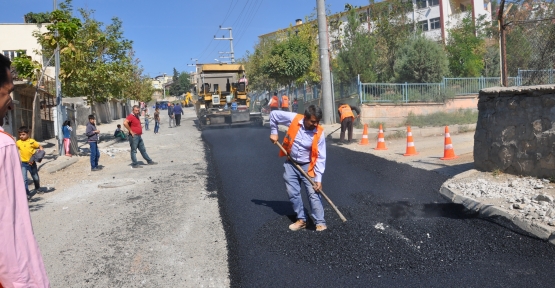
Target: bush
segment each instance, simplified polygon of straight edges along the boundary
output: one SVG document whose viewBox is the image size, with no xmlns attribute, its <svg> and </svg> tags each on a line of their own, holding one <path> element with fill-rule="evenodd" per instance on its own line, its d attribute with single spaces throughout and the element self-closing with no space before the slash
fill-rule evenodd
<svg viewBox="0 0 555 288">
<path fill-rule="evenodd" d="M 477 123 L 478 115 L 478 111 L 470 109 L 460 109 L 457 111 L 452 113 L 442 112 L 438 112 L 430 114 L 424 115 L 415 115 L 411 112 L 409 114 L 405 123 L 407 125 L 418 127 L 435 126 L 446 126 L 459 124 L 470 124 Z"/>
</svg>

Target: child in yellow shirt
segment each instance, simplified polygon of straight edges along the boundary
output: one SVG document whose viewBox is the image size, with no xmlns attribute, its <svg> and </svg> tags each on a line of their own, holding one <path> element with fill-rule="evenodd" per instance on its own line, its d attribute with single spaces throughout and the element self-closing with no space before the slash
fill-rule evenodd
<svg viewBox="0 0 555 288">
<path fill-rule="evenodd" d="M 28 199 L 30 199 L 40 188 L 40 179 L 38 174 L 38 170 L 37 166 L 35 162 L 30 162 L 31 157 L 35 154 L 37 148 L 38 149 L 43 150 L 43 147 L 35 140 L 29 137 L 29 129 L 25 126 L 23 126 L 18 129 L 19 139 L 16 143 L 20 156 L 21 160 L 21 165 L 24 182 Z M 27 179 L 27 171 L 31 174 L 35 187 L 34 193 L 30 193 L 28 186 Z"/>
</svg>

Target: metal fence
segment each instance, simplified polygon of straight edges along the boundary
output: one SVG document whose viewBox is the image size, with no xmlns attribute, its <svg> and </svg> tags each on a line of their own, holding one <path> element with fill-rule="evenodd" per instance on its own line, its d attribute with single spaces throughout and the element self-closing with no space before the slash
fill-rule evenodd
<svg viewBox="0 0 555 288">
<path fill-rule="evenodd" d="M 478 77 L 476 78 L 443 78 L 443 81 L 439 83 L 360 83 L 357 78 L 345 83 L 334 81 L 333 84 L 334 99 L 338 99 L 357 96 L 361 103 L 394 103 L 429 102 L 440 103 L 456 96 L 478 94 L 481 89 L 501 86 L 501 77 Z M 536 84 L 555 84 L 555 69 L 546 69 L 544 70 L 517 70 L 517 77 L 509 77 L 509 86 L 524 86 Z M 320 85 L 304 85 L 300 87 L 285 88 L 277 91 L 279 96 L 284 95 L 288 95 L 292 100 L 296 98 L 300 100 L 308 101 L 319 98 L 321 93 Z M 261 101 L 270 97 L 270 92 L 264 91 L 250 93 L 251 99 L 255 101 Z"/>
</svg>

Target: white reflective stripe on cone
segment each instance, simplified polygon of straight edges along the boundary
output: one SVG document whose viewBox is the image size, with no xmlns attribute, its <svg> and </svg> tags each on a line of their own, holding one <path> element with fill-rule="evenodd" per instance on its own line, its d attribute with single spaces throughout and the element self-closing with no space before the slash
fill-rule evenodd
<svg viewBox="0 0 555 288">
<path fill-rule="evenodd" d="M 379 130 L 379 133 L 383 133 L 383 130 Z"/>
<path fill-rule="evenodd" d="M 446 146 L 445 144 L 445 149 L 448 150 L 453 149 L 453 145 L 451 144 L 447 144 Z"/>
<path fill-rule="evenodd" d="M 450 137 L 450 133 L 446 133 L 445 135 L 446 139 L 448 137 Z"/>
<path fill-rule="evenodd" d="M 412 136 L 412 132 L 407 132 L 407 136 Z"/>
<path fill-rule="evenodd" d="M 362 138 L 368 138 L 368 135 L 363 135 Z"/>
<path fill-rule="evenodd" d="M 378 142 L 384 142 L 384 138 L 378 138 Z"/>
<path fill-rule="evenodd" d="M 414 147 L 414 142 L 408 142 L 407 145 L 407 147 Z"/>
</svg>

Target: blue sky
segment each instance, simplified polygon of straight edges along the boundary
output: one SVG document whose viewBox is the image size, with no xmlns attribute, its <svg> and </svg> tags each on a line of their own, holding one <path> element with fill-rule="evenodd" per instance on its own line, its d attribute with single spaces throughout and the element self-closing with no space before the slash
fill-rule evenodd
<svg viewBox="0 0 555 288">
<path fill-rule="evenodd" d="M 236 58 L 242 57 L 247 50 L 252 51 L 258 36 L 294 24 L 294 20 L 309 15 L 315 10 L 316 0 L 193 0 L 156 1 L 133 0 L 73 0 L 73 8 L 86 8 L 95 10 L 94 18 L 106 24 L 110 23 L 113 16 L 122 19 L 125 37 L 133 41 L 136 54 L 148 75 L 154 76 L 160 73 L 172 74 L 174 66 L 178 71 L 193 71 L 194 67 L 186 66 L 193 63 L 190 58 L 198 58 L 200 63 L 213 63 L 219 56 L 218 52 L 229 52 L 229 41 L 213 40 L 214 35 L 221 37 L 228 34 L 228 30 L 218 30 L 219 24 L 223 27 L 233 27 L 234 47 Z M 0 14 L 0 23 L 23 23 L 23 15 L 29 12 L 44 12 L 53 10 L 53 0 L 0 0 L 0 7 L 4 10 Z M 326 4 L 333 13 L 343 11 L 345 3 L 359 6 L 368 5 L 369 0 L 326 0 Z"/>
</svg>

